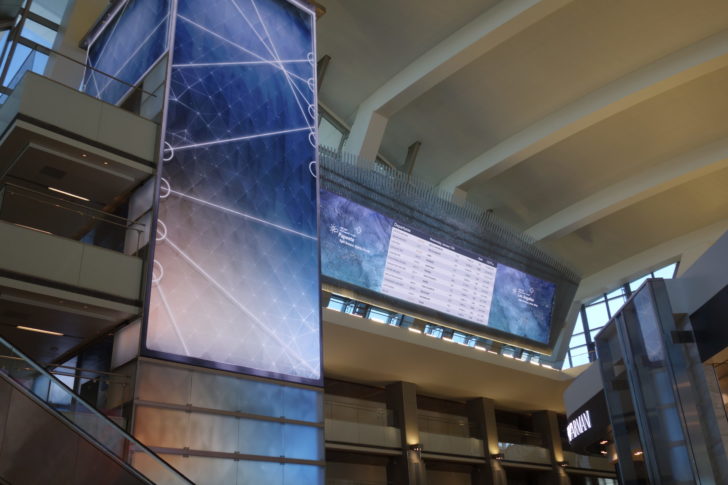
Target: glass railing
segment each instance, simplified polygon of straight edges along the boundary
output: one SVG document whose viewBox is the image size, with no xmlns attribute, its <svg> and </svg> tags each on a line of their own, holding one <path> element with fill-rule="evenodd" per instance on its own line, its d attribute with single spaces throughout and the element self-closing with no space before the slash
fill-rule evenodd
<svg viewBox="0 0 728 485">
<path fill-rule="evenodd" d="M 589 469 L 607 471 L 614 471 L 614 467 L 608 458 L 600 456 L 591 456 L 579 454 L 568 451 L 564 451 L 564 458 L 569 467 L 576 468 Z"/>
<path fill-rule="evenodd" d="M 498 426 L 498 436 L 500 441 L 508 443 L 543 447 L 544 445 L 543 434 L 521 430 L 503 426 Z"/>
<path fill-rule="evenodd" d="M 35 62 L 36 56 L 37 51 L 31 50 L 17 71 L 8 84 L 8 88 L 12 89 L 16 89 L 15 88 L 25 74 L 25 73 L 34 69 Z"/>
<path fill-rule="evenodd" d="M 499 451 L 503 454 L 503 460 L 527 463 L 547 464 L 551 463 L 549 452 L 546 448 L 538 446 L 518 444 L 505 442 L 498 442 Z"/>
<path fill-rule="evenodd" d="M 128 417 L 124 414 L 127 409 L 123 404 L 129 402 L 133 396 L 133 391 L 131 383 L 131 376 L 109 372 L 63 365 L 37 363 L 69 388 L 74 390 L 81 398 L 102 414 L 125 430 Z M 14 359 L 22 361 L 22 358 L 6 356 L 5 359 Z"/>
<path fill-rule="evenodd" d="M 723 410 L 724 412 L 723 417 L 728 421 L 728 362 L 724 362 L 712 365 L 712 377 L 714 380 L 714 385 L 720 392 L 723 405 Z"/>
<path fill-rule="evenodd" d="M 122 461 L 126 463 L 141 476 L 155 476 L 155 481 L 167 484 L 193 484 L 155 454 L 108 419 L 74 393 L 57 379 L 6 341 L 0 337 L 0 371 L 55 411 L 72 426 Z M 137 461 L 145 463 L 145 472 L 141 473 L 134 465 Z"/>
<path fill-rule="evenodd" d="M 85 243 L 128 254 L 135 254 L 142 246 L 145 226 L 122 217 L 89 207 L 64 198 L 9 182 L 0 184 L 0 220 L 22 227 L 44 233 L 72 239 Z"/>
<path fill-rule="evenodd" d="M 373 405 L 359 404 L 326 399 L 324 404 L 325 416 L 328 419 L 351 422 L 370 425 L 389 426 L 393 426 L 394 419 L 392 410 Z"/>
<path fill-rule="evenodd" d="M 459 416 L 438 416 L 422 413 L 418 413 L 418 425 L 421 432 L 467 438 L 471 436 L 468 418 Z"/>
<path fill-rule="evenodd" d="M 385 481 L 357 480 L 359 479 L 326 479 L 326 485 L 388 485 L 389 482 Z"/>
</svg>

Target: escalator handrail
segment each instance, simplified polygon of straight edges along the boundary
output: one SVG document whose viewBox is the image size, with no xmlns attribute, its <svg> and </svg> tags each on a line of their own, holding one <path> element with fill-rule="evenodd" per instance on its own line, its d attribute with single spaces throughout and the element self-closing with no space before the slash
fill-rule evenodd
<svg viewBox="0 0 728 485">
<path fill-rule="evenodd" d="M 193 482 L 172 466 L 150 449 L 128 433 L 116 423 L 109 419 L 78 395 L 70 389 L 62 382 L 31 359 L 5 339 L 0 336 L 0 347 L 4 346 L 30 366 L 41 375 L 54 383 L 72 397 L 76 401 L 80 403 L 84 408 L 110 426 L 120 434 L 136 448 L 142 450 L 149 456 L 178 477 L 178 478 L 191 485 L 195 485 Z M 30 389 L 28 389 L 21 383 L 7 374 L 0 367 L 0 372 L 4 373 L 9 379 L 15 382 L 48 406 L 53 409 L 53 407 Z M 77 424 L 65 416 L 61 412 L 56 411 L 58 415 L 71 424 L 96 441 L 97 440 Z M 122 457 L 118 457 L 114 451 L 99 443 L 105 449 L 115 456 L 124 461 Z"/>
</svg>

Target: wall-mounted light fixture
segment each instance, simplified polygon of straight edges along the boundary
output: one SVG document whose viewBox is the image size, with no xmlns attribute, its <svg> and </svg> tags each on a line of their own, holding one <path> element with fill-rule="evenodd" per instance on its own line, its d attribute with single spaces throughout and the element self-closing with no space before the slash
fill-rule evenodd
<svg viewBox="0 0 728 485">
<path fill-rule="evenodd" d="M 496 460 L 501 461 L 504 459 L 504 454 L 502 453 L 495 453 L 497 454 L 492 454 L 491 457 Z"/>
<path fill-rule="evenodd" d="M 565 468 L 569 466 L 568 461 L 564 460 L 562 461 L 558 461 L 557 464 L 562 467 Z"/>
</svg>

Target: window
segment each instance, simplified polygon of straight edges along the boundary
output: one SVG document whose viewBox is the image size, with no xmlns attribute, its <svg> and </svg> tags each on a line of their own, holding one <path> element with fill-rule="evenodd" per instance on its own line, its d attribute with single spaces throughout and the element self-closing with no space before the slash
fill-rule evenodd
<svg viewBox="0 0 728 485">
<path fill-rule="evenodd" d="M 8 58 L 12 45 L 6 45 L 10 38 L 9 32 L 4 32 L 0 38 L 0 46 L 7 48 L 0 70 L 4 70 L 7 63 L 7 71 L 3 81 L 3 86 L 14 88 L 26 72 L 30 71 L 42 74 L 45 70 L 48 60 L 48 49 L 52 48 L 56 38 L 59 25 L 69 0 L 36 0 L 31 4 L 30 15 L 26 18 L 12 57 Z M 33 47 L 36 43 L 40 46 L 37 50 Z"/>
<path fill-rule="evenodd" d="M 30 9 L 31 12 L 57 24 L 60 24 L 68 4 L 70 0 L 33 0 Z"/>
<path fill-rule="evenodd" d="M 562 369 L 583 365 L 595 359 L 594 352 L 589 352 L 590 344 L 593 348 L 594 338 L 604 327 L 613 315 L 617 313 L 632 292 L 636 290 L 649 278 L 673 278 L 678 267 L 678 263 L 673 263 L 619 286 L 582 305 L 576 320 L 573 332 L 563 364 Z"/>
<path fill-rule="evenodd" d="M 651 274 L 648 274 L 635 280 L 629 283 L 629 287 L 631 293 L 637 290 L 643 284 L 645 280 L 651 277 Z"/>
<path fill-rule="evenodd" d="M 588 324 L 588 329 L 597 328 L 602 326 L 606 324 L 610 317 L 606 304 L 603 301 L 596 304 L 591 305 L 586 307 L 586 317 Z"/>
<path fill-rule="evenodd" d="M 423 331 L 424 334 L 433 337 L 437 338 L 441 338 L 443 334 L 443 328 L 435 325 L 430 324 L 426 324 Z"/>
<path fill-rule="evenodd" d="M 573 334 L 570 343 L 569 347 L 571 348 L 576 347 L 582 345 L 586 345 L 586 338 L 584 333 L 583 332 L 578 334 Z"/>
</svg>

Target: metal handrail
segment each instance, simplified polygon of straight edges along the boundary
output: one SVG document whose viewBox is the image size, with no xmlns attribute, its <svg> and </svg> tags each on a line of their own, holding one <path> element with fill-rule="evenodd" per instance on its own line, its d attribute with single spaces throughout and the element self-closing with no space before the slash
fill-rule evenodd
<svg viewBox="0 0 728 485">
<path fill-rule="evenodd" d="M 48 395 L 50 395 L 51 386 L 69 396 L 75 404 L 83 410 L 84 414 L 94 416 L 127 442 L 130 450 L 143 452 L 170 474 L 170 478 L 174 478 L 176 483 L 184 483 L 194 485 L 192 482 L 143 444 L 97 410 L 42 367 L 19 350 L 4 338 L 0 337 L 0 347 L 12 354 L 10 355 L 4 354 L 3 357 L 19 357 L 28 368 L 38 375 L 33 380 L 34 384 L 38 378 L 46 379 L 48 383 Z M 126 462 L 138 473 L 144 474 L 131 464 L 127 457 L 120 454 L 115 450 L 104 444 L 88 430 L 54 407 L 48 396 L 44 398 L 35 385 L 26 383 L 13 377 L 11 372 L 0 367 L 0 371 L 27 390 L 38 399 L 57 411 L 60 417 L 66 420 L 70 425 L 97 442 L 103 447 L 120 459 Z"/>
<path fill-rule="evenodd" d="M 353 409 L 361 410 L 366 411 L 375 411 L 384 413 L 393 411 L 385 407 L 369 406 L 364 405 L 360 405 L 331 400 L 325 400 L 325 405 L 329 405 L 337 407 L 345 407 Z"/>
<path fill-rule="evenodd" d="M 47 55 L 53 54 L 64 58 L 95 72 L 96 72 L 115 81 L 153 97 L 157 97 L 157 94 L 145 90 L 139 86 L 130 83 L 75 59 L 63 53 L 44 46 L 24 37 L 19 37 L 18 42 L 27 47 Z"/>
<path fill-rule="evenodd" d="M 92 369 L 81 368 L 77 367 L 49 363 L 35 362 L 39 365 L 45 368 L 50 372 L 54 373 L 54 369 L 58 368 L 69 369 L 74 370 L 78 372 L 86 372 L 103 375 L 111 377 L 118 377 L 128 379 L 131 377 L 127 375 L 109 372 Z M 20 357 L 10 356 L 4 356 L 0 355 L 0 358 L 8 359 L 9 360 L 24 361 L 26 360 Z M 82 376 L 78 376 L 85 379 L 87 379 Z M 75 376 L 77 374 L 72 374 Z"/>
<path fill-rule="evenodd" d="M 28 198 L 37 202 L 48 204 L 50 202 L 42 199 L 51 199 L 55 207 L 89 217 L 94 220 L 111 224 L 128 229 L 134 230 L 140 233 L 144 231 L 145 224 L 135 222 L 123 217 L 79 204 L 59 197 L 54 196 L 9 182 L 4 182 L 3 185 L 17 191 L 19 195 Z M 40 198 L 36 198 L 19 192 L 28 192 Z M 12 191 L 11 194 L 15 195 Z"/>
</svg>

